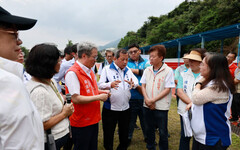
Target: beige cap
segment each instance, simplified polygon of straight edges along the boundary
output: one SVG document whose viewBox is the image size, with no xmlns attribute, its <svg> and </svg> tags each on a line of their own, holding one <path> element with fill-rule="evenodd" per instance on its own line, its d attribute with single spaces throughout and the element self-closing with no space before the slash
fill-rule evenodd
<svg viewBox="0 0 240 150">
<path fill-rule="evenodd" d="M 189 59 L 197 61 L 202 61 L 201 54 L 198 52 L 193 50 L 190 52 L 191 53 L 183 57 L 185 59 Z"/>
</svg>

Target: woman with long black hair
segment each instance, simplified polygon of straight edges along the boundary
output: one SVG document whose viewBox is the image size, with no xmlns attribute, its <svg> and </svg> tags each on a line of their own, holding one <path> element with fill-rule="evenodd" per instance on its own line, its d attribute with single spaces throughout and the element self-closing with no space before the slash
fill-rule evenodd
<svg viewBox="0 0 240 150">
<path fill-rule="evenodd" d="M 234 83 L 229 71 L 226 57 L 221 54 L 213 53 L 207 53 L 200 66 L 200 71 L 202 78 L 199 82 L 197 82 L 194 90 L 192 94 L 192 103 L 187 106 L 188 109 L 192 104 L 192 114 L 191 125 L 194 133 L 193 150 L 226 150 L 229 145 L 231 145 L 231 129 L 229 119 L 230 115 L 230 111 L 232 100 L 232 95 L 235 91 Z"/>
</svg>

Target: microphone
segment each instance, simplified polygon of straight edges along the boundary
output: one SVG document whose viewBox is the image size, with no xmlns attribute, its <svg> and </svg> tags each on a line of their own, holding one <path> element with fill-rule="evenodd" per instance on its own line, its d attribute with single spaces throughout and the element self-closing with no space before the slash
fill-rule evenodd
<svg viewBox="0 0 240 150">
<path fill-rule="evenodd" d="M 71 94 L 66 94 L 66 98 L 67 104 L 71 104 Z"/>
</svg>

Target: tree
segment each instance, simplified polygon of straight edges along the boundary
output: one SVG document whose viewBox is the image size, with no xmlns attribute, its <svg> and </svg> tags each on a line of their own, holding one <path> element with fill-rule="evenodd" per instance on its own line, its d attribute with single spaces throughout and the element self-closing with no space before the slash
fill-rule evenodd
<svg viewBox="0 0 240 150">
<path fill-rule="evenodd" d="M 72 46 L 73 45 L 72 40 L 68 40 L 68 44 L 67 42 L 66 47 L 68 46 Z"/>
<path fill-rule="evenodd" d="M 23 53 L 24 51 L 24 59 L 26 59 L 29 53 L 29 49 L 25 48 L 27 47 L 21 46 L 20 47 L 21 49 Z"/>
<path fill-rule="evenodd" d="M 98 55 L 97 62 L 103 62 L 104 60 L 104 58 L 98 50 Z"/>
</svg>

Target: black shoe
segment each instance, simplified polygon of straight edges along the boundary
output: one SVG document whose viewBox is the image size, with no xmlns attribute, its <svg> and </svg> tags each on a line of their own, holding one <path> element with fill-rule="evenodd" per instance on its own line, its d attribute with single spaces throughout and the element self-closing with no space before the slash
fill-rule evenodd
<svg viewBox="0 0 240 150">
<path fill-rule="evenodd" d="M 147 138 L 144 138 L 144 142 L 147 143 Z M 155 140 L 154 145 L 157 146 L 157 142 Z"/>
<path fill-rule="evenodd" d="M 135 127 L 134 128 L 138 130 L 140 130 L 140 126 L 139 128 L 135 123 Z"/>
<path fill-rule="evenodd" d="M 239 121 L 238 120 L 238 118 L 232 118 L 228 120 L 231 122 Z"/>
</svg>

